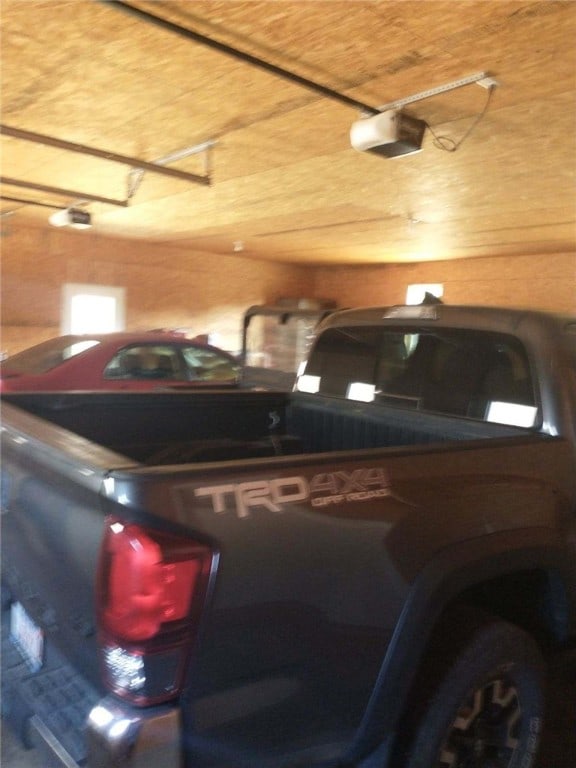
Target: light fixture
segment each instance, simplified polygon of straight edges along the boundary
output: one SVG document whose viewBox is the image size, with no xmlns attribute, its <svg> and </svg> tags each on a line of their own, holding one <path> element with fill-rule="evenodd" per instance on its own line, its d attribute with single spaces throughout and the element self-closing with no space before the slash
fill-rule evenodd
<svg viewBox="0 0 576 768">
<path fill-rule="evenodd" d="M 49 217 L 49 223 L 54 226 L 59 227 L 68 226 L 75 229 L 87 229 L 92 226 L 90 213 L 81 209 L 71 207 L 64 209 L 58 210 Z"/>
</svg>

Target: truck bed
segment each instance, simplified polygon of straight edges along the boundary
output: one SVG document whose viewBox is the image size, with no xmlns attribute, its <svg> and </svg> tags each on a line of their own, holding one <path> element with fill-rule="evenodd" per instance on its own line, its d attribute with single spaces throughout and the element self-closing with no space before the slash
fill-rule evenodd
<svg viewBox="0 0 576 768">
<path fill-rule="evenodd" d="M 63 394 L 41 393 L 5 395 L 3 400 L 141 464 L 153 466 L 233 460 L 378 448 L 422 445 L 527 434 L 523 429 L 442 415 L 420 412 L 377 403 L 364 403 L 336 398 L 320 398 L 302 393 L 231 391 L 194 393 L 67 393 Z"/>
</svg>

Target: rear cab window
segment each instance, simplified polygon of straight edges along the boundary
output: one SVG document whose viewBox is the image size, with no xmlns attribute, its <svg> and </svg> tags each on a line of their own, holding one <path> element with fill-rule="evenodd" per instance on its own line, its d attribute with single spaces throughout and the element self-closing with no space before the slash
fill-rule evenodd
<svg viewBox="0 0 576 768">
<path fill-rule="evenodd" d="M 535 427 L 539 418 L 536 396 L 527 355 L 520 341 L 513 336 L 494 332 L 441 328 L 423 330 L 405 327 L 359 326 L 327 328 L 319 337 L 305 369 L 298 378 L 296 385 L 298 391 L 469 418 L 478 420 L 525 427 Z"/>
</svg>

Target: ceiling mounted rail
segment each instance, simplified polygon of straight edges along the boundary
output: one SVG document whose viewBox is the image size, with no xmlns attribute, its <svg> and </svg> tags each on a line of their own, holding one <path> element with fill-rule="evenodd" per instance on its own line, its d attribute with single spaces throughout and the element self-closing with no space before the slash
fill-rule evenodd
<svg viewBox="0 0 576 768">
<path fill-rule="evenodd" d="M 65 150 L 93 156 L 105 160 L 160 174 L 174 177 L 186 181 L 210 186 L 210 178 L 167 167 L 135 158 L 63 140 L 53 137 L 24 130 L 1 124 L 0 129 L 0 134 L 14 138 L 54 147 Z"/>
<path fill-rule="evenodd" d="M 407 97 L 379 106 L 378 110 L 383 112 L 393 109 L 399 109 L 409 104 L 429 98 L 453 90 L 475 83 L 481 84 L 484 81 L 489 81 L 490 85 L 498 85 L 497 81 L 490 77 L 487 72 L 482 71 L 466 77 L 460 78 L 456 80 L 440 86 L 425 90 Z"/>
<path fill-rule="evenodd" d="M 79 200 L 98 202 L 121 207 L 128 207 L 128 200 L 119 200 L 98 196 L 83 192 L 76 191 L 34 183 L 2 176 L 0 176 L 0 182 L 6 185 L 35 190 Z"/>
<path fill-rule="evenodd" d="M 205 169 L 206 177 L 210 178 L 210 171 L 211 151 L 217 143 L 216 139 L 207 141 L 191 146 L 176 150 L 164 156 L 154 160 L 155 164 L 163 166 L 167 164 L 172 163 L 196 154 L 204 153 L 205 161 Z M 145 175 L 145 170 L 138 168 L 132 168 L 129 173 L 128 180 L 128 198 L 131 199 L 136 193 Z"/>
<path fill-rule="evenodd" d="M 121 0 L 96 0 L 103 4 L 125 12 L 147 22 L 192 41 L 206 46 L 277 76 L 290 81 L 310 90 L 317 92 L 327 98 L 337 101 L 355 109 L 372 114 L 378 114 L 380 110 L 373 106 L 364 103 L 332 89 L 303 77 L 221 42 L 152 14 Z"/>
</svg>

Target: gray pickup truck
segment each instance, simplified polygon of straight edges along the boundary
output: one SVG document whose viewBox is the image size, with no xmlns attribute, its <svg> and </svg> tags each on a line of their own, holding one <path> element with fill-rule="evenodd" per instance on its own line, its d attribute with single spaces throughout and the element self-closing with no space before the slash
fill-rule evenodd
<svg viewBox="0 0 576 768">
<path fill-rule="evenodd" d="M 2 510 L 3 710 L 22 737 L 46 751 L 46 765 L 102 768 L 531 768 L 535 763 L 544 720 L 546 657 L 575 639 L 576 621 L 576 318 L 535 312 L 437 305 L 339 311 L 324 320 L 292 392 L 238 390 L 202 392 L 5 394 L 2 398 Z"/>
</svg>

